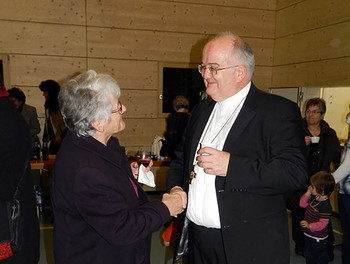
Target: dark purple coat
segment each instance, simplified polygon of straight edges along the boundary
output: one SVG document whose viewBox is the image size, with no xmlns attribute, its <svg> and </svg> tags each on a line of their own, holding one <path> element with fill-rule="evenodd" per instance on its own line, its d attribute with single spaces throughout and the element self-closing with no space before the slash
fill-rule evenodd
<svg viewBox="0 0 350 264">
<path fill-rule="evenodd" d="M 107 147 L 92 137 L 78 137 L 69 132 L 63 142 L 58 153 L 53 172 L 52 189 L 52 200 L 55 220 L 54 225 L 54 247 L 56 264 L 94 263 L 150 263 L 151 233 L 159 229 L 170 217 L 167 207 L 160 201 L 149 202 L 144 192 L 134 180 L 129 163 L 125 155 L 125 149 L 119 145 L 118 139 L 112 137 L 108 142 Z M 137 184 L 139 199 L 132 185 L 130 179 Z"/>
</svg>

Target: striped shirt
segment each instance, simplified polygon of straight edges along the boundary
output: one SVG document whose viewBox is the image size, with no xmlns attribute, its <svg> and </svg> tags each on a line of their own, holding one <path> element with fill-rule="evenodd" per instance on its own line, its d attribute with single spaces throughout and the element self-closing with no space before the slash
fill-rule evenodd
<svg viewBox="0 0 350 264">
<path fill-rule="evenodd" d="M 332 212 L 332 208 L 329 199 L 322 201 L 318 201 L 314 195 L 310 197 L 304 194 L 301 200 L 300 204 L 303 208 L 302 199 L 308 199 L 304 219 L 305 220 L 309 223 L 314 224 L 318 223 L 323 220 L 328 220 L 331 216 Z M 314 228 L 309 229 L 307 228 L 303 228 L 302 226 L 302 230 L 307 236 L 319 239 L 324 239 L 328 237 L 327 224 L 325 227 L 319 230 L 313 230 Z"/>
</svg>

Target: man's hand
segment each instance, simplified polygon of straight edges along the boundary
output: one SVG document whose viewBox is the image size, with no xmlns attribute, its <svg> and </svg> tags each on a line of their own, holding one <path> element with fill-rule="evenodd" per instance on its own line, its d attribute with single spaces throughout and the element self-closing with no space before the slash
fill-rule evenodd
<svg viewBox="0 0 350 264">
<path fill-rule="evenodd" d="M 213 148 L 207 147 L 205 147 L 198 150 L 197 154 L 200 154 L 196 158 L 198 166 L 204 168 L 204 172 L 208 174 L 216 175 L 221 176 L 226 176 L 227 174 L 228 166 L 230 157 L 230 153 L 223 151 L 217 150 Z"/>
<path fill-rule="evenodd" d="M 181 187 L 177 186 L 173 187 L 170 191 L 170 194 L 177 194 L 181 196 L 182 201 L 182 205 L 183 209 L 185 209 L 187 205 L 187 195 L 183 190 Z"/>
<path fill-rule="evenodd" d="M 172 189 L 170 193 L 165 193 L 162 198 L 162 202 L 167 206 L 171 216 L 173 216 L 177 217 L 177 215 L 183 212 L 186 207 L 187 201 L 187 197 L 186 193 L 179 187 L 177 186 Z"/>
</svg>

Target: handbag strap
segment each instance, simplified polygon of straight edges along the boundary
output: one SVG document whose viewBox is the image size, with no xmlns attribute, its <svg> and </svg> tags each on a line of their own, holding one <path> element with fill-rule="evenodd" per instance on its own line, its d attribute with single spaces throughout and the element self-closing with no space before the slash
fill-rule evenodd
<svg viewBox="0 0 350 264">
<path fill-rule="evenodd" d="M 15 194 L 14 192 L 13 200 L 17 200 L 18 194 L 22 186 L 23 179 L 25 174 L 27 173 L 25 172 L 24 172 L 19 181 L 16 187 Z"/>
</svg>

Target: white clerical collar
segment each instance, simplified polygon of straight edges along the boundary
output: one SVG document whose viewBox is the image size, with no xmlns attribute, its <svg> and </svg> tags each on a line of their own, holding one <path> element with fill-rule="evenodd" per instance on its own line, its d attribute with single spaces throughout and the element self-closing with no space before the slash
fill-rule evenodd
<svg viewBox="0 0 350 264">
<path fill-rule="evenodd" d="M 251 85 L 251 80 L 245 87 L 238 92 L 232 96 L 222 101 L 218 102 L 217 101 L 217 105 L 222 112 L 222 110 L 229 111 L 235 108 L 247 95 L 250 89 Z"/>
</svg>

